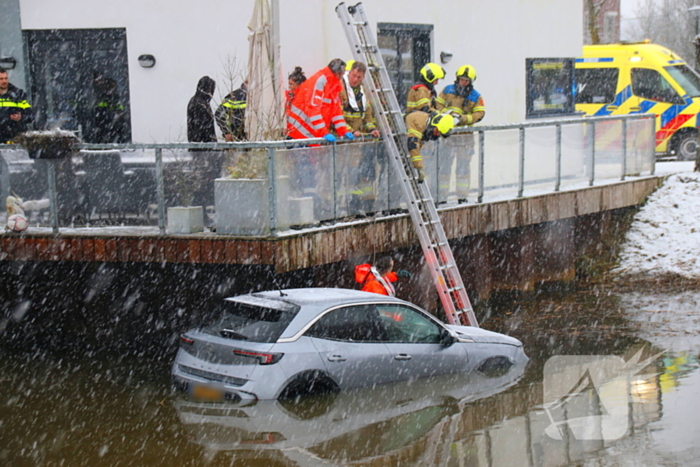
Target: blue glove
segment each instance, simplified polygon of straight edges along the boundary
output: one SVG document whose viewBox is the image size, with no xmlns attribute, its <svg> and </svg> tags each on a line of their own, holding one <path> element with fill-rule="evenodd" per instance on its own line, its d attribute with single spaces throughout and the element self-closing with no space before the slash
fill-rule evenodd
<svg viewBox="0 0 700 467">
<path fill-rule="evenodd" d="M 322 137 L 330 143 L 332 143 L 336 142 L 336 137 L 332 134 L 329 133 Z"/>
<path fill-rule="evenodd" d="M 412 275 L 409 271 L 405 270 L 402 269 L 397 272 L 398 277 L 403 278 L 409 278 L 409 280 L 412 276 Z"/>
<path fill-rule="evenodd" d="M 354 140 L 355 138 L 353 133 L 352 132 L 348 132 L 344 135 L 344 139 L 345 138 L 349 140 Z"/>
</svg>

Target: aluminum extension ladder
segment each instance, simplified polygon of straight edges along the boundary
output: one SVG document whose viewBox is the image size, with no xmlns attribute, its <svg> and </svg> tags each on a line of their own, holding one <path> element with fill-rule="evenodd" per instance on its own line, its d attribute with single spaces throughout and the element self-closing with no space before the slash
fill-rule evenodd
<svg viewBox="0 0 700 467">
<path fill-rule="evenodd" d="M 407 133 L 402 112 L 397 100 L 386 68 L 376 42 L 376 38 L 367 21 L 362 4 L 351 6 L 340 3 L 336 9 L 353 52 L 354 59 L 366 63 L 368 71 L 363 83 L 366 92 L 370 94 L 370 99 L 387 152 L 399 176 L 409 212 L 415 227 L 423 252 L 449 323 L 479 327 L 476 319 L 429 189 L 426 183 L 418 183 L 410 157 L 407 144 Z"/>
</svg>

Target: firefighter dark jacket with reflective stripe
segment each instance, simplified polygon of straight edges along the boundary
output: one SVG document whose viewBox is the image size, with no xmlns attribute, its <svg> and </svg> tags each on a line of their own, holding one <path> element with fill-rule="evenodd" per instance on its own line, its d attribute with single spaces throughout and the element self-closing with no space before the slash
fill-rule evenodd
<svg viewBox="0 0 700 467">
<path fill-rule="evenodd" d="M 245 114 L 247 103 L 247 88 L 241 87 L 228 94 L 216 110 L 215 115 L 216 121 L 223 135 L 232 134 L 234 141 L 242 141 L 246 140 L 245 127 Z"/>
<path fill-rule="evenodd" d="M 429 141 L 438 138 L 432 136 L 432 130 L 428 128 L 430 119 L 433 114 L 421 111 L 414 111 L 406 116 L 405 120 L 407 131 L 407 141 L 412 163 L 415 168 L 424 168 L 423 159 L 420 151 L 424 141 Z"/>
<path fill-rule="evenodd" d="M 347 78 L 346 72 L 342 85 L 340 96 L 344 119 L 352 132 L 358 131 L 362 133 L 368 133 L 376 129 L 376 122 L 374 118 L 373 110 L 361 84 L 355 88 L 351 88 Z"/>
<path fill-rule="evenodd" d="M 485 107 L 483 98 L 479 92 L 474 89 L 468 89 L 451 84 L 445 87 L 437 99 L 436 104 L 437 110 L 444 112 L 448 112 L 460 118 L 459 125 L 464 126 L 465 125 L 469 126 L 482 120 L 485 114 Z M 463 97 L 464 93 L 467 97 Z"/>
<path fill-rule="evenodd" d="M 0 143 L 5 143 L 13 138 L 17 135 L 28 130 L 28 124 L 33 121 L 33 114 L 31 106 L 28 102 L 26 92 L 10 83 L 6 94 L 0 96 Z M 22 116 L 19 121 L 14 121 L 10 119 L 10 115 L 19 112 Z"/>
<path fill-rule="evenodd" d="M 297 88 L 293 99 L 290 105 L 287 117 L 287 128 L 289 137 L 296 139 L 317 138 L 325 136 L 332 130 L 343 137 L 349 130 L 343 116 L 340 101 L 341 82 L 328 67 L 324 67 Z"/>
<path fill-rule="evenodd" d="M 422 111 L 427 112 L 435 110 L 435 103 L 436 93 L 434 88 L 422 83 L 420 83 L 413 86 L 409 91 L 407 98 L 407 106 L 406 113 L 410 113 L 414 111 Z"/>
</svg>

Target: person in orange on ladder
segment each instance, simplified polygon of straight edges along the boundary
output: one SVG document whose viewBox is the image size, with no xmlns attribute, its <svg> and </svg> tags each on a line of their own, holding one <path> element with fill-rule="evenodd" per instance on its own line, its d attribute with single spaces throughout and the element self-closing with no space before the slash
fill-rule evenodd
<svg viewBox="0 0 700 467">
<path fill-rule="evenodd" d="M 397 272 L 393 272 L 394 262 L 390 256 L 383 256 L 372 266 L 368 264 L 357 265 L 355 269 L 355 278 L 356 282 L 363 284 L 362 291 L 391 296 L 395 296 L 395 289 L 392 283 L 396 282 L 400 278 L 411 278 L 411 273 L 403 269 Z"/>
<path fill-rule="evenodd" d="M 440 137 L 448 137 L 455 124 L 454 119 L 450 114 L 439 114 L 435 112 L 429 112 L 416 111 L 407 115 L 405 119 L 408 137 L 407 140 L 408 148 L 414 168 L 418 171 L 417 183 L 422 183 L 425 178 L 423 159 L 420 151 L 424 141 L 436 140 Z"/>
<path fill-rule="evenodd" d="M 435 88 L 439 79 L 445 78 L 445 70 L 440 66 L 434 63 L 427 63 L 420 71 L 420 75 L 418 83 L 411 88 L 407 96 L 407 103 L 406 114 L 416 111 L 423 111 L 427 112 L 436 110 L 435 103 L 437 95 Z"/>
</svg>

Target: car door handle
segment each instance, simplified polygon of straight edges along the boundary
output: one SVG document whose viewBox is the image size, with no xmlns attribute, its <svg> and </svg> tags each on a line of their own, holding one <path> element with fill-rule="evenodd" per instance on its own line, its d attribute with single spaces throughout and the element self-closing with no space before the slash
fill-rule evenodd
<svg viewBox="0 0 700 467">
<path fill-rule="evenodd" d="M 629 111 L 640 111 L 641 109 L 641 107 L 637 106 L 633 107 L 630 107 Z"/>
<path fill-rule="evenodd" d="M 608 111 L 609 110 L 617 110 L 618 108 L 618 106 L 614 105 L 610 105 L 606 107 Z"/>
<path fill-rule="evenodd" d="M 394 356 L 395 360 L 411 360 L 412 356 L 407 354 L 399 354 Z"/>
<path fill-rule="evenodd" d="M 342 362 L 347 360 L 347 358 L 340 355 L 335 354 L 333 355 L 329 355 L 328 357 L 328 361 L 333 362 Z"/>
</svg>

